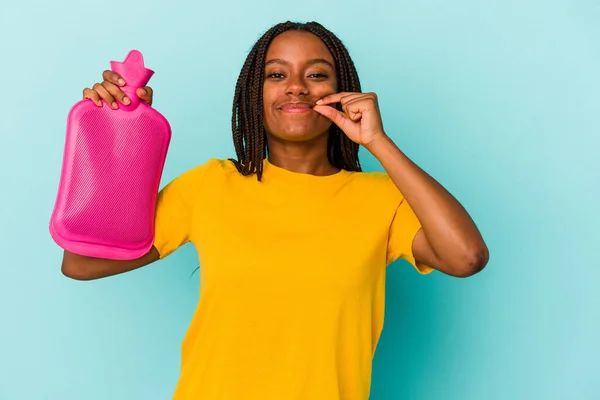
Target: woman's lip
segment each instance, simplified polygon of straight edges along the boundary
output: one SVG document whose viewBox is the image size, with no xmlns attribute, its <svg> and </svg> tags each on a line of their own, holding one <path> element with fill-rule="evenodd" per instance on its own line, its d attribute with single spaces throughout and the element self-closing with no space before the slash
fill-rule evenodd
<svg viewBox="0 0 600 400">
<path fill-rule="evenodd" d="M 280 107 L 280 110 L 290 113 L 301 113 L 305 112 L 310 111 L 312 107 L 308 104 L 304 103 L 288 103 L 290 104 L 285 104 Z"/>
</svg>

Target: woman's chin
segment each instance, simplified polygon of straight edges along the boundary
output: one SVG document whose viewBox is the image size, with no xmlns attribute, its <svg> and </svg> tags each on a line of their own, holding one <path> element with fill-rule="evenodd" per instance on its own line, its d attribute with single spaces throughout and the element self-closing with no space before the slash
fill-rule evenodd
<svg viewBox="0 0 600 400">
<path fill-rule="evenodd" d="M 300 127 L 289 129 L 272 134 L 269 136 L 274 136 L 276 140 L 293 142 L 312 141 L 320 138 L 324 136 L 327 137 L 329 132 L 329 127 L 324 127 L 320 129 L 310 129 L 305 126 Z"/>
<path fill-rule="evenodd" d="M 300 131 L 289 131 L 275 135 L 279 140 L 293 142 L 301 142 L 312 141 L 323 135 L 323 133 L 320 134 L 308 131 L 304 131 L 298 130 Z"/>
</svg>

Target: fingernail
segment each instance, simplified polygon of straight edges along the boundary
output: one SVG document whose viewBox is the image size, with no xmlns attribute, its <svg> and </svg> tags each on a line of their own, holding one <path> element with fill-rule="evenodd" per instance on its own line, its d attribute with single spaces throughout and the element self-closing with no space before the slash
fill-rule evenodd
<svg viewBox="0 0 600 400">
<path fill-rule="evenodd" d="M 118 104 L 115 102 L 113 102 L 112 105 L 113 108 L 118 108 Z"/>
<path fill-rule="evenodd" d="M 317 104 L 321 104 L 322 102 L 322 100 L 319 100 L 315 103 Z"/>
<path fill-rule="evenodd" d="M 146 90 L 144 89 L 139 89 L 139 93 L 143 95 L 147 94 L 146 93 Z"/>
<path fill-rule="evenodd" d="M 128 97 L 124 97 L 123 99 L 123 103 L 126 105 L 129 105 L 130 103 L 130 99 Z"/>
<path fill-rule="evenodd" d="M 125 81 L 123 79 L 119 79 L 118 82 L 121 86 L 125 85 Z"/>
</svg>

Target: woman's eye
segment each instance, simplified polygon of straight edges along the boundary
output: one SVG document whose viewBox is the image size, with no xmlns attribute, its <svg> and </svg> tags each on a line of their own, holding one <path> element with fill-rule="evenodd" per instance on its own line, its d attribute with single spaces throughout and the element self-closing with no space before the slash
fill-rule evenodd
<svg viewBox="0 0 600 400">
<path fill-rule="evenodd" d="M 269 79 L 281 79 L 285 78 L 284 74 L 274 72 L 276 73 L 271 73 L 266 76 Z M 320 73 L 316 73 L 312 74 L 308 75 L 309 78 L 320 79 L 327 79 L 328 75 Z"/>
</svg>

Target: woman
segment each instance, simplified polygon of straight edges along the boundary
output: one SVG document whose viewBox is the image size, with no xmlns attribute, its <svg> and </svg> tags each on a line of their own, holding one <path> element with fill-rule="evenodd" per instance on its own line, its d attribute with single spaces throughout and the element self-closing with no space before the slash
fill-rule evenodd
<svg viewBox="0 0 600 400">
<path fill-rule="evenodd" d="M 210 400 L 367 399 L 370 391 L 372 359 L 383 325 L 386 265 L 404 257 L 423 275 L 435 269 L 455 277 L 467 277 L 480 271 L 488 261 L 488 250 L 477 228 L 463 207 L 440 185 L 407 158 L 384 131 L 375 93 L 362 93 L 354 64 L 340 40 L 318 23 L 298 24 L 290 22 L 274 26 L 257 42 L 247 58 L 236 87 L 232 124 L 237 160 L 211 160 L 180 175 L 160 191 L 157 205 L 155 245 L 146 256 L 130 261 L 97 260 L 65 252 L 62 273 L 76 279 L 95 279 L 129 271 L 163 258 L 190 241 L 199 252 L 201 282 L 200 301 L 183 343 L 181 373 L 173 398 Z M 84 90 L 84 96 L 101 105 L 101 99 L 114 106 L 130 102 L 119 88 L 124 83 L 119 75 L 105 70 L 104 81 Z M 379 160 L 388 173 L 362 173 L 357 155 L 360 144 Z M 137 95 L 151 104 L 152 89 L 146 86 Z"/>
</svg>

